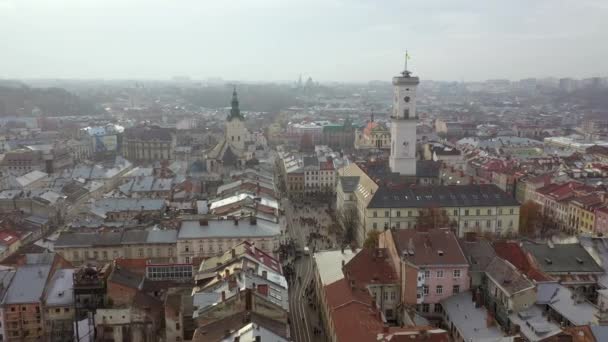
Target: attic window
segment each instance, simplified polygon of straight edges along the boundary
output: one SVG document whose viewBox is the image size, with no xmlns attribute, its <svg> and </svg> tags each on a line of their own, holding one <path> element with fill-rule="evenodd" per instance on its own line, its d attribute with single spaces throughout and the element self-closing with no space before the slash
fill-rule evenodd
<svg viewBox="0 0 608 342">
<path fill-rule="evenodd" d="M 576 261 L 580 264 L 583 264 L 584 263 L 582 259 L 578 257 L 576 257 Z"/>
<path fill-rule="evenodd" d="M 552 260 L 550 258 L 546 258 L 544 259 L 547 264 L 552 264 Z"/>
</svg>

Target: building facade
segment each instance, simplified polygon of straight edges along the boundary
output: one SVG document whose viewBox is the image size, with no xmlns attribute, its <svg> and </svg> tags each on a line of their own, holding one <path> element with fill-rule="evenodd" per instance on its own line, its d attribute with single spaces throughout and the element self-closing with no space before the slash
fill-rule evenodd
<svg viewBox="0 0 608 342">
<path fill-rule="evenodd" d="M 125 129 L 122 150 L 124 156 L 129 160 L 143 162 L 153 162 L 161 160 L 170 160 L 174 159 L 174 153 L 176 145 L 176 137 L 174 131 L 168 128 L 163 128 L 156 126 L 147 126 L 143 127 L 137 127 Z"/>
<path fill-rule="evenodd" d="M 416 126 L 418 119 L 416 112 L 416 92 L 419 81 L 419 77 L 413 77 L 408 70 L 404 70 L 401 76 L 397 76 L 393 78 L 394 93 L 390 132 L 391 138 L 391 144 L 389 164 L 391 171 L 408 176 L 416 176 Z"/>
</svg>

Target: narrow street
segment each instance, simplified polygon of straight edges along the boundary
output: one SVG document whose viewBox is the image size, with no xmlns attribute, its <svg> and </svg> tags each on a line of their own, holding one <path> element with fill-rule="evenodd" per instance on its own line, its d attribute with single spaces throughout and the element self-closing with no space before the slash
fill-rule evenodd
<svg viewBox="0 0 608 342">
<path fill-rule="evenodd" d="M 317 300 L 314 297 L 314 268 L 313 251 L 325 249 L 336 246 L 335 239 L 330 238 L 326 230 L 331 220 L 325 211 L 327 207 L 323 206 L 315 208 L 299 205 L 294 206 L 287 200 L 283 200 L 283 207 L 285 211 L 287 227 L 287 233 L 295 242 L 297 251 L 304 251 L 304 247 L 308 247 L 308 253 L 303 253 L 293 261 L 295 273 L 294 281 L 290 286 L 289 292 L 291 333 L 295 342 L 309 342 L 324 341 L 325 339 L 321 331 L 322 327 Z M 321 236 L 310 243 L 308 238 L 311 233 Z M 317 228 L 305 221 L 314 219 L 318 225 Z"/>
</svg>

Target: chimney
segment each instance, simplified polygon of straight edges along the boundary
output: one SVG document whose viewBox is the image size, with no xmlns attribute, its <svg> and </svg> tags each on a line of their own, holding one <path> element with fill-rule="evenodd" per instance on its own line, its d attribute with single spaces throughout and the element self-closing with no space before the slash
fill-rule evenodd
<svg viewBox="0 0 608 342">
<path fill-rule="evenodd" d="M 236 251 L 233 247 L 231 250 L 231 256 L 232 258 L 236 258 Z"/>
<path fill-rule="evenodd" d="M 345 261 L 344 258 L 341 262 L 342 264 L 342 268 L 346 267 L 345 266 Z"/>
<path fill-rule="evenodd" d="M 341 245 L 341 253 L 344 254 L 345 248 L 345 246 L 343 245 Z"/>
<path fill-rule="evenodd" d="M 223 303 L 226 299 L 226 296 L 225 291 L 222 291 L 221 294 L 221 299 Z"/>
</svg>

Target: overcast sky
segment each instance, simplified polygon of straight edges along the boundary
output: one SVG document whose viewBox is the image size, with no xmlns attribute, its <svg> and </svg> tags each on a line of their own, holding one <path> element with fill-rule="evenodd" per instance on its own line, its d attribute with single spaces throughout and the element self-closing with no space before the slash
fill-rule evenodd
<svg viewBox="0 0 608 342">
<path fill-rule="evenodd" d="M 0 0 L 0 78 L 74 78 L 165 79 L 179 74 L 198 79 L 217 77 L 233 80 L 294 80 L 301 74 L 322 81 L 351 81 L 388 80 L 402 69 L 405 49 L 411 53 L 410 68 L 423 79 L 470 81 L 497 78 L 518 79 L 528 77 L 573 77 L 608 76 L 608 0 L 444 0 L 250 0 Z"/>
</svg>

